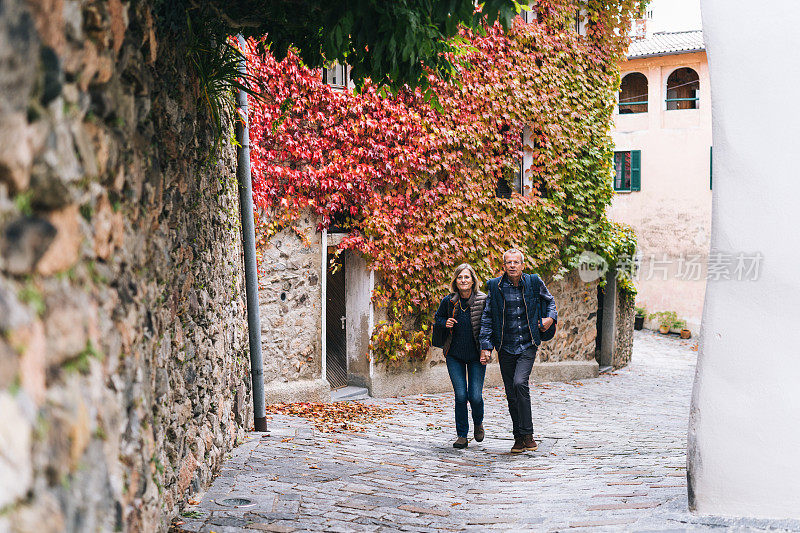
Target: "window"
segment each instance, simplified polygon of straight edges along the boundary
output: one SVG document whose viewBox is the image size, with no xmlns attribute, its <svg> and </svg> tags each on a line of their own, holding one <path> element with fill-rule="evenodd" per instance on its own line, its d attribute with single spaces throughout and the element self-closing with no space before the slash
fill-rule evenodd
<svg viewBox="0 0 800 533">
<path fill-rule="evenodd" d="M 511 167 L 504 168 L 502 177 L 498 181 L 496 191 L 496 197 L 501 198 L 511 198 L 513 192 L 520 193 L 521 195 L 523 188 L 523 160 L 520 158 L 517 168 Z"/>
<path fill-rule="evenodd" d="M 625 75 L 622 81 L 619 94 L 619 114 L 646 113 L 648 110 L 648 81 L 646 76 L 641 73 L 635 72 Z"/>
<path fill-rule="evenodd" d="M 336 89 L 343 89 L 347 88 L 347 66 L 337 63 L 333 63 L 330 68 L 323 68 L 323 82 Z"/>
<path fill-rule="evenodd" d="M 532 23 L 537 21 L 537 11 L 534 5 L 530 5 L 534 2 L 527 3 L 523 1 L 519 3 L 529 6 L 529 11 L 524 10 L 524 9 L 520 11 L 519 15 L 525 23 Z"/>
<path fill-rule="evenodd" d="M 632 150 L 630 151 L 619 151 L 614 153 L 614 178 L 613 187 L 615 191 L 640 191 L 640 184 L 641 150 Z"/>
<path fill-rule="evenodd" d="M 699 75 L 691 68 L 683 67 L 672 72 L 668 78 L 667 85 L 666 110 L 675 110 L 694 109 L 698 108 L 699 96 Z"/>
<path fill-rule="evenodd" d="M 570 29 L 576 33 L 580 35 L 586 35 L 587 10 L 579 6 L 575 11 L 572 19 L 570 23 Z"/>
</svg>

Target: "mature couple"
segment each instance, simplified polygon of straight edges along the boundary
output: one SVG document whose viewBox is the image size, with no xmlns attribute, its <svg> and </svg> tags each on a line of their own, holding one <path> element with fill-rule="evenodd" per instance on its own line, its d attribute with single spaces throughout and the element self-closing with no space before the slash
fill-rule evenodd
<svg viewBox="0 0 800 533">
<path fill-rule="evenodd" d="M 554 299 L 538 275 L 524 273 L 524 256 L 518 249 L 510 249 L 503 254 L 503 275 L 487 281 L 488 295 L 480 292 L 477 277 L 473 268 L 465 263 L 456 268 L 451 287 L 452 293 L 443 299 L 436 313 L 434 327 L 444 334 L 443 348 L 449 373 L 455 393 L 455 412 L 457 439 L 452 446 L 461 449 L 466 448 L 469 425 L 467 403 L 471 405 L 475 440 L 481 442 L 485 435 L 483 424 L 484 409 L 482 391 L 486 367 L 495 348 L 498 353 L 499 363 L 513 426 L 514 443 L 511 453 L 534 451 L 539 447 L 533 437 L 529 378 L 541 338 L 540 333 L 548 331 L 558 319 Z"/>
</svg>

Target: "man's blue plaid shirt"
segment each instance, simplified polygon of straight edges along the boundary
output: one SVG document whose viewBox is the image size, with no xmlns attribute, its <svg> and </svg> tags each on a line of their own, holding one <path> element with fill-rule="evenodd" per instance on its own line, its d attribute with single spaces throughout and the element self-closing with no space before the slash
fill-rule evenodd
<svg viewBox="0 0 800 533">
<path fill-rule="evenodd" d="M 526 313 L 525 304 L 523 297 L 523 288 L 521 283 L 515 287 L 505 275 L 499 284 L 505 301 L 505 312 L 501 351 L 509 354 L 518 355 L 533 347 L 533 343 Z M 530 327 L 537 327 L 535 324 Z"/>
</svg>

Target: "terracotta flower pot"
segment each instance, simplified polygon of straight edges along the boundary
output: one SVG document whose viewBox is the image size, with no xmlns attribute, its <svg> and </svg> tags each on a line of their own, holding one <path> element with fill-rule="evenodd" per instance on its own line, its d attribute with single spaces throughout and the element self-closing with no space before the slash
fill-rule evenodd
<svg viewBox="0 0 800 533">
<path fill-rule="evenodd" d="M 691 338 L 691 330 L 683 328 L 680 332 L 680 337 L 683 339 L 687 339 Z"/>
<path fill-rule="evenodd" d="M 662 334 L 666 335 L 669 333 L 670 329 L 668 326 L 660 326 L 659 331 Z"/>
</svg>

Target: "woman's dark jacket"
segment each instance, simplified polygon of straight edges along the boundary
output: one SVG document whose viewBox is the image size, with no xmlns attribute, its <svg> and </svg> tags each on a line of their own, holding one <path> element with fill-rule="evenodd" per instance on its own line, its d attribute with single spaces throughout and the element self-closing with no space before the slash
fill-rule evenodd
<svg viewBox="0 0 800 533">
<path fill-rule="evenodd" d="M 476 345 L 476 352 L 479 352 L 480 345 L 479 341 L 479 337 L 481 325 L 481 318 L 486 300 L 486 294 L 479 291 L 472 291 L 472 293 L 467 301 L 470 312 L 470 316 L 473 335 Z M 453 312 L 456 305 L 458 305 L 460 297 L 458 293 L 452 293 L 443 298 L 437 311 L 434 318 L 435 327 L 446 328 L 447 319 L 453 317 Z M 448 332 L 443 347 L 443 352 L 447 357 L 452 340 L 452 335 L 450 330 L 445 330 Z"/>
</svg>

